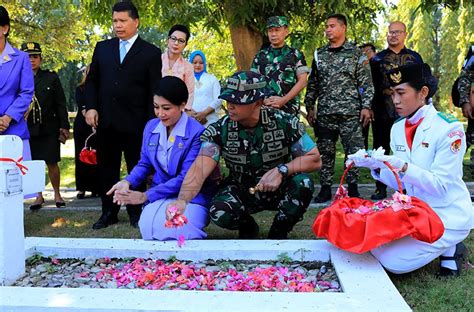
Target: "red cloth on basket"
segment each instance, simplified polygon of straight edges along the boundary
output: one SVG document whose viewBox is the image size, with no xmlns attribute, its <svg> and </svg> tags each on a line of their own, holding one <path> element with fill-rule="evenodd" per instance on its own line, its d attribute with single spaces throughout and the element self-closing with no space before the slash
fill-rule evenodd
<svg viewBox="0 0 474 312">
<path fill-rule="evenodd" d="M 312 227 L 313 231 L 317 237 L 326 238 L 330 242 L 341 249 L 356 253 L 364 253 L 381 245 L 409 235 L 418 240 L 431 243 L 439 239 L 444 234 L 444 226 L 438 215 L 423 201 L 415 197 L 404 196 L 412 201 L 401 209 L 399 203 L 397 208 L 387 207 L 381 210 L 375 211 L 367 209 L 383 202 L 387 205 L 393 201 L 389 200 L 374 203 L 369 200 L 345 197 L 336 200 L 329 206 L 319 213 Z M 359 213 L 353 212 L 360 208 L 366 213 Z M 345 176 L 343 175 L 340 188 Z"/>
</svg>

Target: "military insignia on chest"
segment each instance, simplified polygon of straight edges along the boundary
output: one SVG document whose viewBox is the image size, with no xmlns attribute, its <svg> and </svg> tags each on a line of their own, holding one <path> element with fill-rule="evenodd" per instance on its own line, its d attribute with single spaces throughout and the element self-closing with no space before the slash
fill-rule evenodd
<svg viewBox="0 0 474 312">
<path fill-rule="evenodd" d="M 231 140 L 235 141 L 238 140 L 238 132 L 229 132 L 228 135 L 228 139 Z"/>
<path fill-rule="evenodd" d="M 268 143 L 268 142 L 272 142 L 274 140 L 273 135 L 271 132 L 267 132 L 263 134 L 263 142 Z"/>
<path fill-rule="evenodd" d="M 285 135 L 283 130 L 280 129 L 280 130 L 273 131 L 274 138 L 275 140 L 279 140 L 284 139 Z"/>
<path fill-rule="evenodd" d="M 277 142 L 272 142 L 267 145 L 268 147 L 268 151 L 273 151 L 278 150 L 283 148 L 283 145 L 281 141 L 275 141 Z"/>
</svg>

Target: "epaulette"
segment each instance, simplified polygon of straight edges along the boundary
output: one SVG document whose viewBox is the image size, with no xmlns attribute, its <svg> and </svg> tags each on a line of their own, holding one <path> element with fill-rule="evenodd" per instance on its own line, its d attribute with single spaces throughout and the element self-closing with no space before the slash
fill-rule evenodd
<svg viewBox="0 0 474 312">
<path fill-rule="evenodd" d="M 394 124 L 406 118 L 407 117 L 400 117 L 394 121 Z"/>
<path fill-rule="evenodd" d="M 451 123 L 458 121 L 458 120 L 454 115 L 443 112 L 437 112 L 438 116 L 445 120 L 446 122 Z"/>
</svg>

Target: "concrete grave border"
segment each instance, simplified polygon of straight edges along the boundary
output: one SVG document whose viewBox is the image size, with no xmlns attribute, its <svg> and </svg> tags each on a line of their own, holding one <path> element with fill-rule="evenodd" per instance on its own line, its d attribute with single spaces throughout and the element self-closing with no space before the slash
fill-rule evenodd
<svg viewBox="0 0 474 312">
<path fill-rule="evenodd" d="M 238 240 L 213 240 L 187 241 L 183 247 L 179 248 L 175 241 L 162 242 L 124 239 L 78 239 L 56 238 L 26 238 L 25 243 L 25 256 L 29 257 L 38 251 L 45 256 L 54 256 L 58 258 L 117 257 L 169 258 L 174 255 L 177 259 L 190 260 L 221 259 L 236 260 L 276 260 L 278 255 L 285 252 L 293 259 L 307 261 L 316 260 L 333 262 L 344 293 L 336 293 L 230 292 L 179 291 L 156 291 L 137 289 L 108 289 L 17 287 L 0 287 L 0 311 L 127 311 L 301 311 L 411 311 L 408 306 L 376 259 L 369 254 L 358 255 L 345 252 L 336 248 L 324 240 L 256 240 L 252 241 Z"/>
</svg>

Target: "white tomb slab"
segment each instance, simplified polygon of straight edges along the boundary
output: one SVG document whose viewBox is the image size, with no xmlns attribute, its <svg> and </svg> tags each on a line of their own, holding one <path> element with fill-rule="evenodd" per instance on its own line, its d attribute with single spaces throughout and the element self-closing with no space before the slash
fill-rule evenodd
<svg viewBox="0 0 474 312">
<path fill-rule="evenodd" d="M 12 283 L 21 275 L 25 272 L 24 238 L 23 207 L 23 198 L 24 194 L 31 194 L 44 190 L 45 184 L 45 165 L 44 161 L 21 161 L 23 146 L 22 140 L 18 136 L 8 135 L 0 135 L 0 285 L 8 285 Z"/>
<path fill-rule="evenodd" d="M 53 256 L 57 258 L 114 257 L 135 257 L 167 259 L 171 256 L 184 260 L 220 259 L 225 260 L 276 260 L 279 254 L 286 253 L 293 259 L 301 261 L 329 261 L 334 265 L 343 293 L 232 292 L 222 291 L 169 291 L 133 289 L 112 289 L 0 287 L 0 311 L 167 311 L 342 311 L 410 311 L 410 309 L 388 277 L 378 261 L 369 254 L 358 255 L 345 252 L 322 240 L 287 240 L 283 241 L 269 240 L 203 240 L 187 241 L 183 247 L 179 248 L 175 241 L 164 242 L 120 239 L 84 239 L 26 238 L 25 254 L 26 258 L 38 252 L 46 256 Z"/>
</svg>

